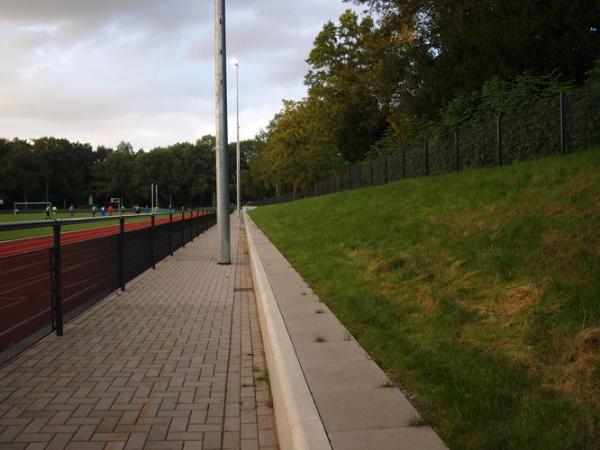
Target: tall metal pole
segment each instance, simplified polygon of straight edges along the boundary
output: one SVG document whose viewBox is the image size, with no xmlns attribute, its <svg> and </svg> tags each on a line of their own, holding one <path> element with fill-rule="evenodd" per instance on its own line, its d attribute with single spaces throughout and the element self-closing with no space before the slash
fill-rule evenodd
<svg viewBox="0 0 600 450">
<path fill-rule="evenodd" d="M 159 208 L 158 195 L 158 184 L 156 184 L 155 187 L 155 208 L 157 209 Z M 154 209 L 153 212 L 154 214 Z"/>
<path fill-rule="evenodd" d="M 237 213 L 239 218 L 241 211 L 241 177 L 240 173 L 241 169 L 241 159 L 240 136 L 239 106 L 239 63 L 237 60 L 234 64 L 236 71 L 236 106 L 237 128 L 237 137 L 236 160 L 236 177 L 237 199 Z"/>
<path fill-rule="evenodd" d="M 154 185 L 152 182 L 151 187 L 151 210 L 153 213 L 154 207 Z"/>
<path fill-rule="evenodd" d="M 215 77 L 216 137 L 217 211 L 218 233 L 218 264 L 231 264 L 229 206 L 228 176 L 227 131 L 227 86 L 226 63 L 226 35 L 225 0 L 215 0 Z"/>
</svg>

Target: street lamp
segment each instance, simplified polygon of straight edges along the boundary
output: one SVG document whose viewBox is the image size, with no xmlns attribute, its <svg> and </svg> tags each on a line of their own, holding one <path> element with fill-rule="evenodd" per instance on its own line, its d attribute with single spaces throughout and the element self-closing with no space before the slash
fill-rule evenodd
<svg viewBox="0 0 600 450">
<path fill-rule="evenodd" d="M 239 218 L 241 211 L 241 175 L 240 177 L 241 164 L 240 134 L 239 113 L 239 67 L 240 65 L 238 59 L 233 59 L 232 63 L 236 70 L 236 105 L 237 127 L 237 137 L 236 160 L 236 177 L 237 199 L 237 213 Z"/>
</svg>

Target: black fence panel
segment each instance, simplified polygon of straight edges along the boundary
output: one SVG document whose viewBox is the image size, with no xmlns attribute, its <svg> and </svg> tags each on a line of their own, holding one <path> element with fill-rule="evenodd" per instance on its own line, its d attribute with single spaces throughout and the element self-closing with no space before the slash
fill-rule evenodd
<svg viewBox="0 0 600 450">
<path fill-rule="evenodd" d="M 174 216 L 172 225 L 173 243 L 175 249 L 182 247 L 184 243 L 183 239 L 182 228 L 180 221 L 180 217 L 175 217 Z"/>
<path fill-rule="evenodd" d="M 152 252 L 152 232 L 151 228 L 146 228 L 125 233 L 124 246 L 124 265 L 125 281 L 128 282 L 151 267 L 153 263 Z"/>
<path fill-rule="evenodd" d="M 388 164 L 389 168 L 388 168 L 390 176 L 388 181 L 394 181 L 404 178 L 403 158 L 403 152 L 399 152 L 388 156 Z"/>
<path fill-rule="evenodd" d="M 497 119 L 490 119 L 476 126 L 472 126 L 462 127 L 459 132 L 459 170 L 479 168 L 494 165 L 497 161 Z"/>
<path fill-rule="evenodd" d="M 411 178 L 423 176 L 425 175 L 425 145 L 421 146 L 414 146 L 406 149 L 404 161 L 405 165 L 405 173 L 407 178 Z"/>
<path fill-rule="evenodd" d="M 583 91 L 575 91 L 564 94 L 565 150 L 569 152 L 600 145 L 600 88 Z"/>
<path fill-rule="evenodd" d="M 27 253 L 0 257 L 0 366 L 4 363 L 53 330 L 52 316 L 52 280 L 51 276 L 52 260 L 52 249 L 45 249 Z"/>
<path fill-rule="evenodd" d="M 62 246 L 61 279 L 61 298 L 66 322 L 93 304 L 118 288 L 118 234 L 105 237 L 92 239 Z"/>
<path fill-rule="evenodd" d="M 382 185 L 388 182 L 389 176 L 387 165 L 387 158 L 379 158 L 371 160 L 370 165 L 370 169 L 372 172 L 372 185 Z"/>
<path fill-rule="evenodd" d="M 526 160 L 560 153 L 560 104 L 559 97 L 544 98 L 534 103 L 524 105 L 518 113 L 508 114 L 502 117 L 501 121 L 502 125 L 501 133 L 503 160 L 508 163 L 521 160 Z"/>
<path fill-rule="evenodd" d="M 4 255 L 0 257 L 0 366 L 53 330 L 62 335 L 62 325 L 110 293 L 120 288 L 125 289 L 125 283 L 150 268 L 180 247 L 216 224 L 216 214 L 212 211 L 187 213 L 184 221 L 182 216 L 174 217 L 173 223 L 168 219 L 156 219 L 150 215 L 145 216 L 151 220 L 124 225 L 127 217 L 120 217 L 121 225 L 113 230 L 104 229 L 104 235 L 91 233 L 89 239 L 62 244 L 61 226 L 68 224 L 110 221 L 105 219 L 81 219 L 46 222 L 25 222 L 0 225 L 0 232 L 22 229 L 53 227 L 55 236 L 38 239 L 34 245 L 45 247 L 38 250 L 22 250 L 32 246 L 21 241 L 18 246 L 4 248 Z"/>
<path fill-rule="evenodd" d="M 433 137 L 428 140 L 429 170 L 429 174 L 431 175 L 447 173 L 456 170 L 456 154 L 454 146 L 455 134 L 449 132 Z"/>
<path fill-rule="evenodd" d="M 164 223 L 155 227 L 155 255 L 157 262 L 165 258 L 170 255 L 171 251 L 169 237 L 170 223 Z"/>
</svg>

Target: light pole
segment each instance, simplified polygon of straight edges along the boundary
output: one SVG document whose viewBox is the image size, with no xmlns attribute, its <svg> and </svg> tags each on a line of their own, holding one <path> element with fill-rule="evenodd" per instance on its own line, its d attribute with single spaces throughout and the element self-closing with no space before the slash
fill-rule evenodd
<svg viewBox="0 0 600 450">
<path fill-rule="evenodd" d="M 239 218 L 241 211 L 241 173 L 240 175 L 241 167 L 241 160 L 240 137 L 239 107 L 239 61 L 236 59 L 233 60 L 233 65 L 236 69 L 236 107 L 237 129 L 237 136 L 236 159 L 236 177 L 237 199 L 237 213 Z"/>
<path fill-rule="evenodd" d="M 229 208 L 229 199 L 228 184 L 229 174 L 227 148 L 227 99 L 226 46 L 225 0 L 215 0 L 215 88 L 216 144 L 216 183 L 218 238 L 218 264 L 231 264 Z"/>
</svg>

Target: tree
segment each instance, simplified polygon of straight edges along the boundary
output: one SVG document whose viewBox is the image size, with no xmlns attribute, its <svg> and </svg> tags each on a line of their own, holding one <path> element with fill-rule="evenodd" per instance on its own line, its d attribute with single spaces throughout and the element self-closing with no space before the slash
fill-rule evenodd
<svg viewBox="0 0 600 450">
<path fill-rule="evenodd" d="M 313 132 L 327 133 L 332 136 L 338 151 L 347 161 L 356 161 L 362 159 L 372 144 L 381 138 L 386 128 L 384 111 L 371 86 L 370 73 L 375 63 L 374 22 L 368 15 L 360 21 L 355 13 L 348 10 L 340 16 L 339 25 L 330 22 L 326 23 L 314 42 L 314 46 L 307 61 L 310 66 L 305 82 L 309 88 L 307 107 L 312 108 L 310 114 L 319 115 L 319 125 Z"/>
<path fill-rule="evenodd" d="M 398 119 L 407 114 L 420 120 L 436 119 L 440 108 L 457 95 L 480 90 L 485 82 L 493 77 L 513 78 L 526 72 L 536 75 L 545 75 L 556 70 L 564 81 L 573 80 L 580 85 L 595 60 L 600 57 L 600 3 L 592 0 L 577 1 L 551 0 L 544 2 L 529 0 L 486 1 L 481 0 L 356 0 L 355 3 L 368 5 L 380 18 L 377 34 L 386 57 L 381 59 L 380 81 L 388 86 L 389 95 L 397 98 Z"/>
<path fill-rule="evenodd" d="M 101 173 L 99 179 L 105 183 L 99 186 L 101 191 L 95 193 L 102 202 L 106 202 L 112 197 L 119 197 L 123 199 L 124 204 L 131 203 L 134 201 L 136 191 L 133 182 L 133 174 L 136 156 L 130 143 L 121 142 L 118 146 L 116 151 L 109 153 L 104 161 L 97 170 Z"/>
<path fill-rule="evenodd" d="M 0 165 L 0 192 L 4 192 L 7 196 L 7 202 L 22 201 L 38 201 L 42 197 L 38 197 L 40 190 L 40 162 L 35 156 L 31 144 L 23 140 L 18 139 L 14 139 L 6 144 L 9 150 L 5 150 Z"/>
<path fill-rule="evenodd" d="M 256 178 L 273 187 L 278 192 L 283 192 L 288 186 L 294 192 L 301 188 L 306 188 L 325 175 L 330 173 L 339 164 L 340 158 L 334 142 L 329 134 L 316 132 L 321 125 L 318 119 L 322 116 L 316 112 L 320 102 L 315 100 L 307 99 L 300 102 L 284 101 L 284 110 L 276 116 L 270 124 L 265 135 L 264 145 L 258 144 L 257 148 L 258 169 L 260 174 Z"/>
</svg>

